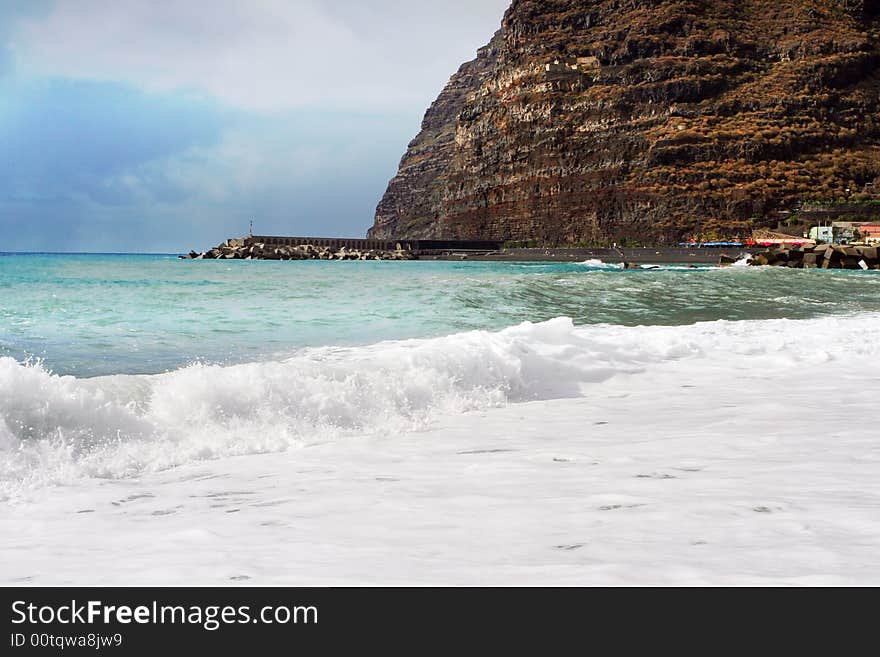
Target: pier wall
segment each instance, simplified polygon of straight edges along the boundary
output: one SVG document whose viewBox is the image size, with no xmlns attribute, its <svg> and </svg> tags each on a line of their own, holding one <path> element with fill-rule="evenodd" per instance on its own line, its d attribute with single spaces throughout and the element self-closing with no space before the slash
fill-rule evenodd
<svg viewBox="0 0 880 657">
<path fill-rule="evenodd" d="M 364 251 L 368 250 L 393 251 L 399 249 L 416 253 L 414 254 L 450 251 L 457 251 L 466 252 L 470 251 L 481 252 L 494 251 L 501 248 L 501 243 L 496 241 L 463 241 L 441 240 L 407 240 L 403 239 L 393 240 L 301 237 L 281 236 L 250 236 L 243 239 L 243 243 L 248 246 L 260 243 L 270 247 L 293 246 L 308 245 L 318 247 L 326 247 L 337 250 L 343 248 Z"/>
</svg>

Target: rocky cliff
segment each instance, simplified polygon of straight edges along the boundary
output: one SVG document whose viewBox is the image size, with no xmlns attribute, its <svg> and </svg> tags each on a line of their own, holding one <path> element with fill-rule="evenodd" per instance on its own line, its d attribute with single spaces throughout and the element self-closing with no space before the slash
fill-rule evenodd
<svg viewBox="0 0 880 657">
<path fill-rule="evenodd" d="M 802 200 L 858 200 L 880 173 L 880 0 L 514 0 L 493 40 L 455 74 L 431 108 L 378 207 L 370 237 L 531 240 L 546 244 L 619 241 L 668 243 L 693 234 L 735 234 L 772 223 Z"/>
</svg>

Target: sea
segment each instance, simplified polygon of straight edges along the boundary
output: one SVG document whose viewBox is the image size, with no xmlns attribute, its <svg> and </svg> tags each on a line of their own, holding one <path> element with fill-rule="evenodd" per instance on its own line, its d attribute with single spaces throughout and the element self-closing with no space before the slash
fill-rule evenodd
<svg viewBox="0 0 880 657">
<path fill-rule="evenodd" d="M 595 260 L 582 263 L 184 261 L 170 255 L 3 254 L 0 262 L 0 584 L 880 584 L 880 429 L 880 272 L 667 266 L 637 271 Z"/>
</svg>

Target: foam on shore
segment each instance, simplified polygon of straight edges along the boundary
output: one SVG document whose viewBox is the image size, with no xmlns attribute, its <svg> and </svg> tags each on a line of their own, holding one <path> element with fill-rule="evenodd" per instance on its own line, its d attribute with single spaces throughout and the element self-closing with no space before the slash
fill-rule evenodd
<svg viewBox="0 0 880 657">
<path fill-rule="evenodd" d="M 368 434 L 387 434 L 420 429 L 439 417 L 520 402 L 578 397 L 614 376 L 637 376 L 649 369 L 676 361 L 753 362 L 755 367 L 808 367 L 851 357 L 875 357 L 880 349 L 875 339 L 878 315 L 851 317 L 793 321 L 712 322 L 682 327 L 625 327 L 605 325 L 578 328 L 566 317 L 539 324 L 527 323 L 497 332 L 473 331 L 436 339 L 387 342 L 365 347 L 306 349 L 285 360 L 226 366 L 196 364 L 167 374 L 147 376 L 116 376 L 81 379 L 55 376 L 37 364 L 20 364 L 9 358 L 0 359 L 0 479 L 4 498 L 31 487 L 92 477 L 116 479 L 216 457 L 283 451 L 293 447 Z"/>
</svg>

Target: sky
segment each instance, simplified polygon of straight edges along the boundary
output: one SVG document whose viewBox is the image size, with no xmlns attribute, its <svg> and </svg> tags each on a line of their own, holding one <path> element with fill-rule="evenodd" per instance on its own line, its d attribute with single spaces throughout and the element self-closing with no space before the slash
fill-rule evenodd
<svg viewBox="0 0 880 657">
<path fill-rule="evenodd" d="M 231 236 L 246 235 L 251 219 L 257 234 L 362 237 L 372 222 L 374 211 L 410 140 L 417 134 L 423 114 L 457 68 L 487 42 L 499 25 L 508 0 L 127 0 L 0 0 L 0 251 L 177 252 L 206 249 Z"/>
</svg>

